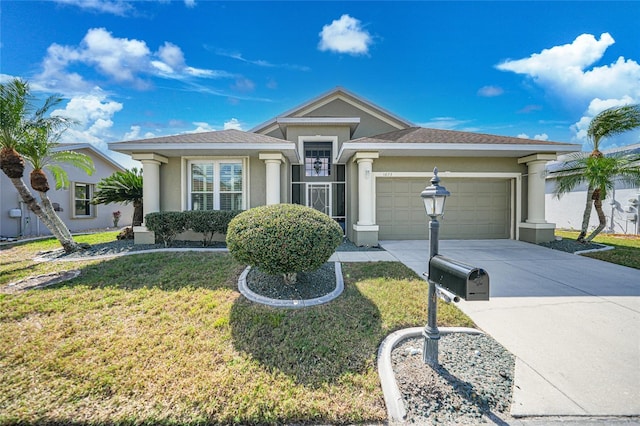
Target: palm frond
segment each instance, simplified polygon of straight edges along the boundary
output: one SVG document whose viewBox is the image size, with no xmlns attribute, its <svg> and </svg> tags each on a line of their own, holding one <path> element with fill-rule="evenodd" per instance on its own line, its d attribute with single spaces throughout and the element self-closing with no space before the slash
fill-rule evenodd
<svg viewBox="0 0 640 426">
<path fill-rule="evenodd" d="M 92 175 L 95 171 L 95 167 L 93 161 L 90 156 L 85 154 L 73 151 L 58 151 L 50 153 L 49 159 L 49 163 L 53 164 L 53 163 L 57 164 L 64 163 L 80 169 L 89 175 Z"/>
<path fill-rule="evenodd" d="M 98 183 L 92 202 L 93 204 L 128 203 L 142 200 L 143 196 L 143 188 L 142 171 L 135 168 L 122 172 L 116 172 L 110 176 L 103 179 Z"/>
<path fill-rule="evenodd" d="M 640 127 L 640 103 L 633 105 L 628 105 L 610 108 L 603 111 L 594 117 L 591 121 L 587 130 L 587 135 L 593 142 L 594 150 L 599 150 L 599 143 L 602 138 L 606 138 L 632 130 Z"/>
<path fill-rule="evenodd" d="M 70 183 L 67 172 L 59 165 L 50 165 L 46 167 L 52 174 L 56 183 L 55 188 L 58 190 L 63 188 L 66 189 L 69 187 Z"/>
</svg>

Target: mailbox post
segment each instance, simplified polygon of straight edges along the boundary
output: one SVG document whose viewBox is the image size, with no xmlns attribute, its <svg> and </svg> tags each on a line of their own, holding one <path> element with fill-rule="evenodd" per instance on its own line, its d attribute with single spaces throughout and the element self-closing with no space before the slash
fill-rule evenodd
<svg viewBox="0 0 640 426">
<path fill-rule="evenodd" d="M 436 167 L 429 186 L 422 191 L 421 196 L 424 202 L 426 213 L 430 218 L 429 225 L 429 232 L 430 248 L 429 261 L 438 254 L 439 228 L 438 217 L 442 217 L 444 213 L 444 206 L 446 199 L 450 194 L 445 188 L 439 185 L 438 169 Z M 427 324 L 423 332 L 424 339 L 423 354 L 423 362 L 433 367 L 438 366 L 438 344 L 440 336 L 437 326 L 437 296 L 434 282 L 429 278 L 428 297 L 428 317 Z"/>
</svg>

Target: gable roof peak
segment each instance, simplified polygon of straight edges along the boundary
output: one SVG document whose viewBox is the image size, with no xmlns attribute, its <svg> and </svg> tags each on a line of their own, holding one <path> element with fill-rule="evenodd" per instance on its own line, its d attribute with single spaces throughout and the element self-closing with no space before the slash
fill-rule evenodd
<svg viewBox="0 0 640 426">
<path fill-rule="evenodd" d="M 309 114 L 327 104 L 337 99 L 340 99 L 367 113 L 383 117 L 385 121 L 391 123 L 399 129 L 405 128 L 413 126 L 411 122 L 398 116 L 350 91 L 341 86 L 337 86 L 332 89 L 317 96 L 251 129 L 250 132 L 266 134 L 277 128 L 277 122 L 278 118 L 286 118 L 303 117 Z"/>
</svg>

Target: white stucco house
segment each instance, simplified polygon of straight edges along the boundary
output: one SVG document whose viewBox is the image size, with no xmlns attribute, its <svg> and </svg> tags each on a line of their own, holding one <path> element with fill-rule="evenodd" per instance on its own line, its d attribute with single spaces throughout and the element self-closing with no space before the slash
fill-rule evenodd
<svg viewBox="0 0 640 426">
<path fill-rule="evenodd" d="M 374 245 L 385 239 L 427 239 L 427 219 L 420 193 L 429 183 L 435 165 L 440 171 L 441 183 L 451 192 L 440 231 L 442 238 L 469 239 L 507 238 L 536 242 L 553 240 L 555 225 L 545 217 L 545 164 L 559 155 L 580 150 L 580 145 L 465 132 L 422 128 L 345 89 L 338 87 L 266 121 L 247 132 L 232 130 L 170 136 L 110 143 L 109 149 L 132 156 L 143 164 L 145 214 L 156 211 L 180 211 L 194 209 L 245 209 L 266 204 L 295 203 L 310 206 L 324 212 L 340 223 L 349 239 L 358 245 Z M 136 232 L 136 242 L 151 242 L 154 235 L 141 226 Z"/>
<path fill-rule="evenodd" d="M 617 181 L 614 188 L 603 202 L 603 209 L 607 217 L 607 226 L 602 232 L 621 234 L 640 234 L 640 186 L 630 186 L 621 181 Z M 587 187 L 583 185 L 570 193 L 564 195 L 559 199 L 554 196 L 555 182 L 553 175 L 547 175 L 546 181 L 545 200 L 546 217 L 550 221 L 556 223 L 557 227 L 561 229 L 580 230 L 587 196 Z M 631 154 L 640 155 L 640 143 L 602 151 L 605 155 L 618 154 L 624 155 Z M 548 171 L 558 170 L 563 162 L 571 158 L 565 155 L 558 157 L 557 161 L 550 162 L 547 167 Z M 590 218 L 589 229 L 594 229 L 599 222 L 594 209 Z"/>
<path fill-rule="evenodd" d="M 80 232 L 91 229 L 113 227 L 113 211 L 121 211 L 121 216 L 118 227 L 131 225 L 133 210 L 133 205 L 112 204 L 108 205 L 92 205 L 90 201 L 96 188 L 96 183 L 117 171 L 125 171 L 124 167 L 90 144 L 60 144 L 55 150 L 68 150 L 80 152 L 86 154 L 92 158 L 96 171 L 90 176 L 81 170 L 69 165 L 62 165 L 68 173 L 70 184 L 68 188 L 56 190 L 53 177 L 46 171 L 52 188 L 48 193 L 56 211 L 71 232 Z M 28 208 L 22 201 L 10 180 L 4 173 L 0 173 L 0 237 L 7 238 L 14 238 L 50 235 L 50 232 Z M 32 169 L 27 165 L 23 179 L 29 188 L 29 174 Z M 35 198 L 39 198 L 36 191 L 31 190 Z"/>
</svg>

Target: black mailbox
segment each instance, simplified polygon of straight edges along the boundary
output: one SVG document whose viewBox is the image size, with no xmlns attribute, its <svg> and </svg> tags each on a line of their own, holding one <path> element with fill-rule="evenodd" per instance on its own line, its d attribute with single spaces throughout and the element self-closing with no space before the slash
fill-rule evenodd
<svg viewBox="0 0 640 426">
<path fill-rule="evenodd" d="M 439 255 L 432 257 L 429 263 L 429 280 L 445 288 L 468 301 L 484 301 L 489 300 L 489 275 L 484 269 L 471 266 L 462 262 Z"/>
</svg>

